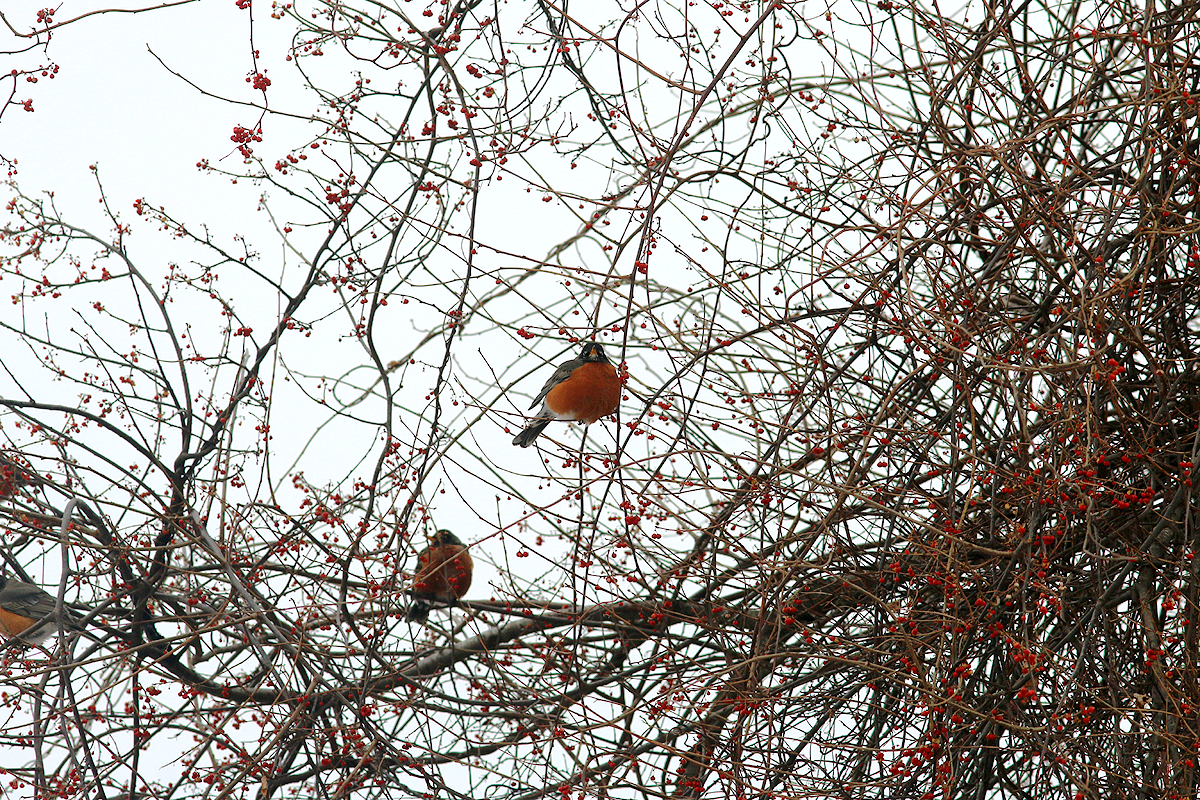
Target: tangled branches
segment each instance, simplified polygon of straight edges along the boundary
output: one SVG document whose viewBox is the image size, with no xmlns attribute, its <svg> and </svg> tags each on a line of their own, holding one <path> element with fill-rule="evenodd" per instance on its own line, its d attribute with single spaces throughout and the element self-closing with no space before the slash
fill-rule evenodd
<svg viewBox="0 0 1200 800">
<path fill-rule="evenodd" d="M 3 775 L 16 790 L 45 795 L 298 796 L 1088 798 L 1193 796 L 1200 742 L 1194 470 L 1200 450 L 1197 308 L 1200 283 L 1200 162 L 1195 129 L 1200 5 L 990 5 L 946 17 L 935 4 L 843 4 L 813 17 L 791 2 L 564 6 L 546 0 L 496 8 L 468 1 L 442 5 L 323 2 L 273 7 L 274 23 L 295 29 L 289 56 L 319 108 L 293 113 L 255 60 L 261 121 L 240 129 L 239 165 L 201 163 L 204 172 L 260 182 L 284 260 L 138 198 L 131 223 L 108 205 L 103 233 L 12 184 L 0 269 L 22 314 L 0 321 L 7 342 L 0 419 L 10 444 L 0 476 L 6 572 L 54 588 L 84 623 L 38 651 L 10 641 L 0 677 L 8 697 L 0 746 L 22 754 Z M 618 356 L 626 389 L 616 422 L 549 429 L 536 454 L 508 445 L 545 370 L 592 337 Z M 476 584 L 460 607 L 435 609 L 426 627 L 405 619 L 414 554 L 440 526 L 472 545 Z M 135 226 L 154 227 L 166 258 L 132 245 Z M 284 145 L 275 120 L 304 118 L 303 135 Z"/>
</svg>

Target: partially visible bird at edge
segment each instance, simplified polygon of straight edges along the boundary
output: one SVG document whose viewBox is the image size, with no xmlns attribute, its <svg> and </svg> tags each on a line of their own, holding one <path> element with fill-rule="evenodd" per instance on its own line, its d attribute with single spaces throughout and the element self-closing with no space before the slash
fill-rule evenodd
<svg viewBox="0 0 1200 800">
<path fill-rule="evenodd" d="M 8 639 L 19 638 L 33 644 L 39 644 L 58 631 L 58 626 L 55 615 L 58 605 L 56 599 L 39 587 L 16 578 L 0 576 L 0 632 Z M 66 616 L 65 623 L 70 627 L 77 627 L 70 611 L 64 610 Z"/>
</svg>

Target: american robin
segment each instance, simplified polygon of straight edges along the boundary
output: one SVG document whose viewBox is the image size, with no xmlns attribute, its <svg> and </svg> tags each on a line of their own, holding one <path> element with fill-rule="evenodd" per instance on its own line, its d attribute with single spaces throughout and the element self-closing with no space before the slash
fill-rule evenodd
<svg viewBox="0 0 1200 800">
<path fill-rule="evenodd" d="M 621 396 L 622 385 L 613 364 L 606 356 L 601 345 L 595 342 L 587 342 L 579 356 L 558 366 L 531 405 L 531 410 L 541 401 L 543 406 L 536 419 L 513 439 L 513 444 L 527 447 L 533 443 L 551 421 L 558 419 L 589 424 L 616 411 Z"/>
<path fill-rule="evenodd" d="M 428 616 L 432 600 L 451 604 L 463 597 L 471 584 L 473 567 L 473 562 L 466 546 L 451 532 L 443 529 L 437 532 L 431 544 L 418 555 L 418 565 L 413 581 L 412 591 L 418 598 L 407 611 L 407 618 L 411 621 L 424 621 Z"/>
<path fill-rule="evenodd" d="M 20 637 L 29 642 L 36 643 L 43 641 L 55 632 L 56 628 L 53 619 L 57 605 L 56 599 L 38 587 L 14 578 L 0 577 L 0 631 L 8 638 Z M 44 622 L 48 623 L 34 629 L 40 623 Z"/>
</svg>

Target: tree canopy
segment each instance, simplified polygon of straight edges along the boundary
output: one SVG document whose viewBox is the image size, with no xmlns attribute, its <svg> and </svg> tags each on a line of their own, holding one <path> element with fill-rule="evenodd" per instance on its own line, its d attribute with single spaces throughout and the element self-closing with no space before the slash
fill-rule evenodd
<svg viewBox="0 0 1200 800">
<path fill-rule="evenodd" d="M 70 190 L 98 199 L 102 222 L 59 207 L 62 187 L 25 185 L 9 149 L 0 274 L 12 308 L 0 318 L 0 573 L 41 585 L 78 619 L 39 648 L 13 638 L 0 651 L 0 781 L 14 797 L 879 798 L 1158 798 L 1195 796 L 1200 728 L 1197 524 L 1192 472 L 1200 450 L 1198 123 L 1200 4 L 845 2 L 819 7 L 789 0 L 643 2 L 230 0 L 245 28 L 245 82 L 212 86 L 154 56 L 179 89 L 228 109 L 231 136 L 177 165 L 258 204 L 254 217 L 185 218 L 150 196 L 113 196 L 100 167 Z M 528 451 L 509 444 L 546 377 L 592 339 L 618 363 L 625 389 L 617 416 L 585 427 L 555 422 Z M 5 119 L 53 95 L 36 77 L 72 69 L 60 33 L 100 24 L 112 10 L 2 17 L 17 51 L 43 59 L 13 72 Z M 470 544 L 476 580 L 465 600 L 419 624 L 405 618 L 417 553 L 440 527 Z M 136 27 L 218 12 L 184 0 L 124 15 Z"/>
</svg>

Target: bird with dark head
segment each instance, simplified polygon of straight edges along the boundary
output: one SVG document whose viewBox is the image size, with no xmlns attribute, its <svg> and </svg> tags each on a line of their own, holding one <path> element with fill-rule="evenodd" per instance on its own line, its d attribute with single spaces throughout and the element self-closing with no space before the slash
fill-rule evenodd
<svg viewBox="0 0 1200 800">
<path fill-rule="evenodd" d="M 587 342 L 577 357 L 558 366 L 529 406 L 532 410 L 540 401 L 543 405 L 536 418 L 513 439 L 513 444 L 526 448 L 534 442 L 550 422 L 555 420 L 574 421 L 587 425 L 615 412 L 621 399 L 622 384 L 614 365 L 605 354 L 601 345 L 596 342 Z"/>
<path fill-rule="evenodd" d="M 42 642 L 57 631 L 57 624 L 54 618 L 57 607 L 57 600 L 39 587 L 14 578 L 0 576 L 0 632 L 10 639 L 19 637 L 26 642 L 37 644 Z M 69 613 L 67 623 L 75 627 Z"/>
<path fill-rule="evenodd" d="M 473 562 L 466 546 L 452 532 L 443 529 L 437 531 L 431 543 L 418 556 L 418 565 L 413 579 L 412 592 L 416 599 L 407 611 L 407 618 L 411 621 L 424 622 L 427 618 L 433 601 L 452 605 L 465 595 L 471 584 L 473 569 Z"/>
</svg>

